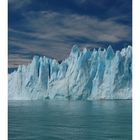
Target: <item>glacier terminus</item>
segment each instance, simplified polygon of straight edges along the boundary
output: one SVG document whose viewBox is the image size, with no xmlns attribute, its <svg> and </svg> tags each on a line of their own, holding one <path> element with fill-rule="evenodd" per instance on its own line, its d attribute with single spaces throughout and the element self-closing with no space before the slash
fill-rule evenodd
<svg viewBox="0 0 140 140">
<path fill-rule="evenodd" d="M 82 52 L 77 45 L 74 45 L 70 53 L 69 57 L 64 60 L 59 64 L 57 60 L 45 57 L 34 56 L 33 60 L 32 60 L 31 64 L 25 65 L 20 65 L 17 70 L 8 75 L 8 100 L 35 100 L 49 99 L 70 100 L 83 100 L 106 99 L 132 99 L 132 47 L 128 46 L 127 48 L 123 48 L 122 50 L 114 51 L 110 45 L 107 49 L 100 49 L 102 48 L 92 50 L 92 51 L 85 48 Z"/>
</svg>

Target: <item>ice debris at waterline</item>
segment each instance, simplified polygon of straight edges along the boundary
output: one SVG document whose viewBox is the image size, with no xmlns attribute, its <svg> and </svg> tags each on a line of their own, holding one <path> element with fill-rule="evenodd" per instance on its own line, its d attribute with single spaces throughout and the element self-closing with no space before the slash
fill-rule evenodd
<svg viewBox="0 0 140 140">
<path fill-rule="evenodd" d="M 13 72 L 14 73 L 9 74 L 8 79 L 9 84 L 8 87 L 8 100 L 26 100 L 47 99 L 52 99 L 83 100 L 106 99 L 131 99 L 132 97 L 131 91 L 132 87 L 132 47 L 130 46 L 119 51 L 114 52 L 110 46 L 106 49 L 102 50 L 100 49 L 91 51 L 86 49 L 86 48 L 81 52 L 77 46 L 74 45 L 68 58 L 63 61 L 59 64 L 57 60 L 44 57 L 40 57 L 36 56 L 33 59 L 31 64 L 19 66 L 17 71 Z"/>
</svg>

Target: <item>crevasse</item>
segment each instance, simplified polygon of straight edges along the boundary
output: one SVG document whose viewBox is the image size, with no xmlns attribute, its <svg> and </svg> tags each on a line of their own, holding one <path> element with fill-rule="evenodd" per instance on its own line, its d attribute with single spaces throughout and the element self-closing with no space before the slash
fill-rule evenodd
<svg viewBox="0 0 140 140">
<path fill-rule="evenodd" d="M 33 60 L 32 60 L 31 64 L 19 66 L 17 70 L 12 73 L 8 75 L 8 100 L 27 100 L 50 99 L 83 100 L 106 99 L 132 99 L 131 89 L 132 91 L 132 47 L 130 46 L 124 48 L 120 51 L 113 51 L 112 47 L 110 46 L 106 49 L 101 50 L 101 49 L 91 51 L 85 48 L 82 52 L 79 50 L 78 46 L 74 45 L 72 49 L 68 58 L 63 61 L 59 64 L 57 60 L 44 57 L 34 56 Z"/>
</svg>

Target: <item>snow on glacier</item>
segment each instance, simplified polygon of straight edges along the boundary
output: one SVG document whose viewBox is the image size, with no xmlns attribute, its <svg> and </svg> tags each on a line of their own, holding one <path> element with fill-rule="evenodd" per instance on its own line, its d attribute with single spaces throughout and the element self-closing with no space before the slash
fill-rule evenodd
<svg viewBox="0 0 140 140">
<path fill-rule="evenodd" d="M 32 60 L 31 64 L 25 65 L 20 65 L 17 70 L 12 73 L 8 75 L 8 100 L 26 100 L 49 99 L 84 100 L 105 99 L 132 99 L 131 89 L 132 91 L 132 47 L 130 46 L 124 48 L 120 51 L 114 51 L 110 45 L 107 49 L 100 49 L 91 51 L 85 48 L 82 52 L 79 50 L 78 46 L 74 45 L 72 49 L 68 58 L 63 61 L 59 64 L 57 60 L 44 57 L 34 56 L 33 60 Z"/>
</svg>

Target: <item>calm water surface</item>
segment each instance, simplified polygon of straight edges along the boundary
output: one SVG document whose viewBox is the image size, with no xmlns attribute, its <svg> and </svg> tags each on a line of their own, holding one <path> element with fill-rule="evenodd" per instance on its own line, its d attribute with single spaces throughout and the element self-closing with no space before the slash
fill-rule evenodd
<svg viewBox="0 0 140 140">
<path fill-rule="evenodd" d="M 9 140 L 132 140 L 131 135 L 132 127 L 131 123 L 132 119 L 131 113 L 132 109 L 131 107 L 132 101 L 130 100 L 117 100 L 113 101 L 109 100 L 105 101 L 106 100 L 95 101 L 89 102 L 91 101 L 51 101 L 45 100 L 47 101 L 9 101 L 8 110 L 9 110 L 8 121 L 8 132 Z"/>
</svg>

